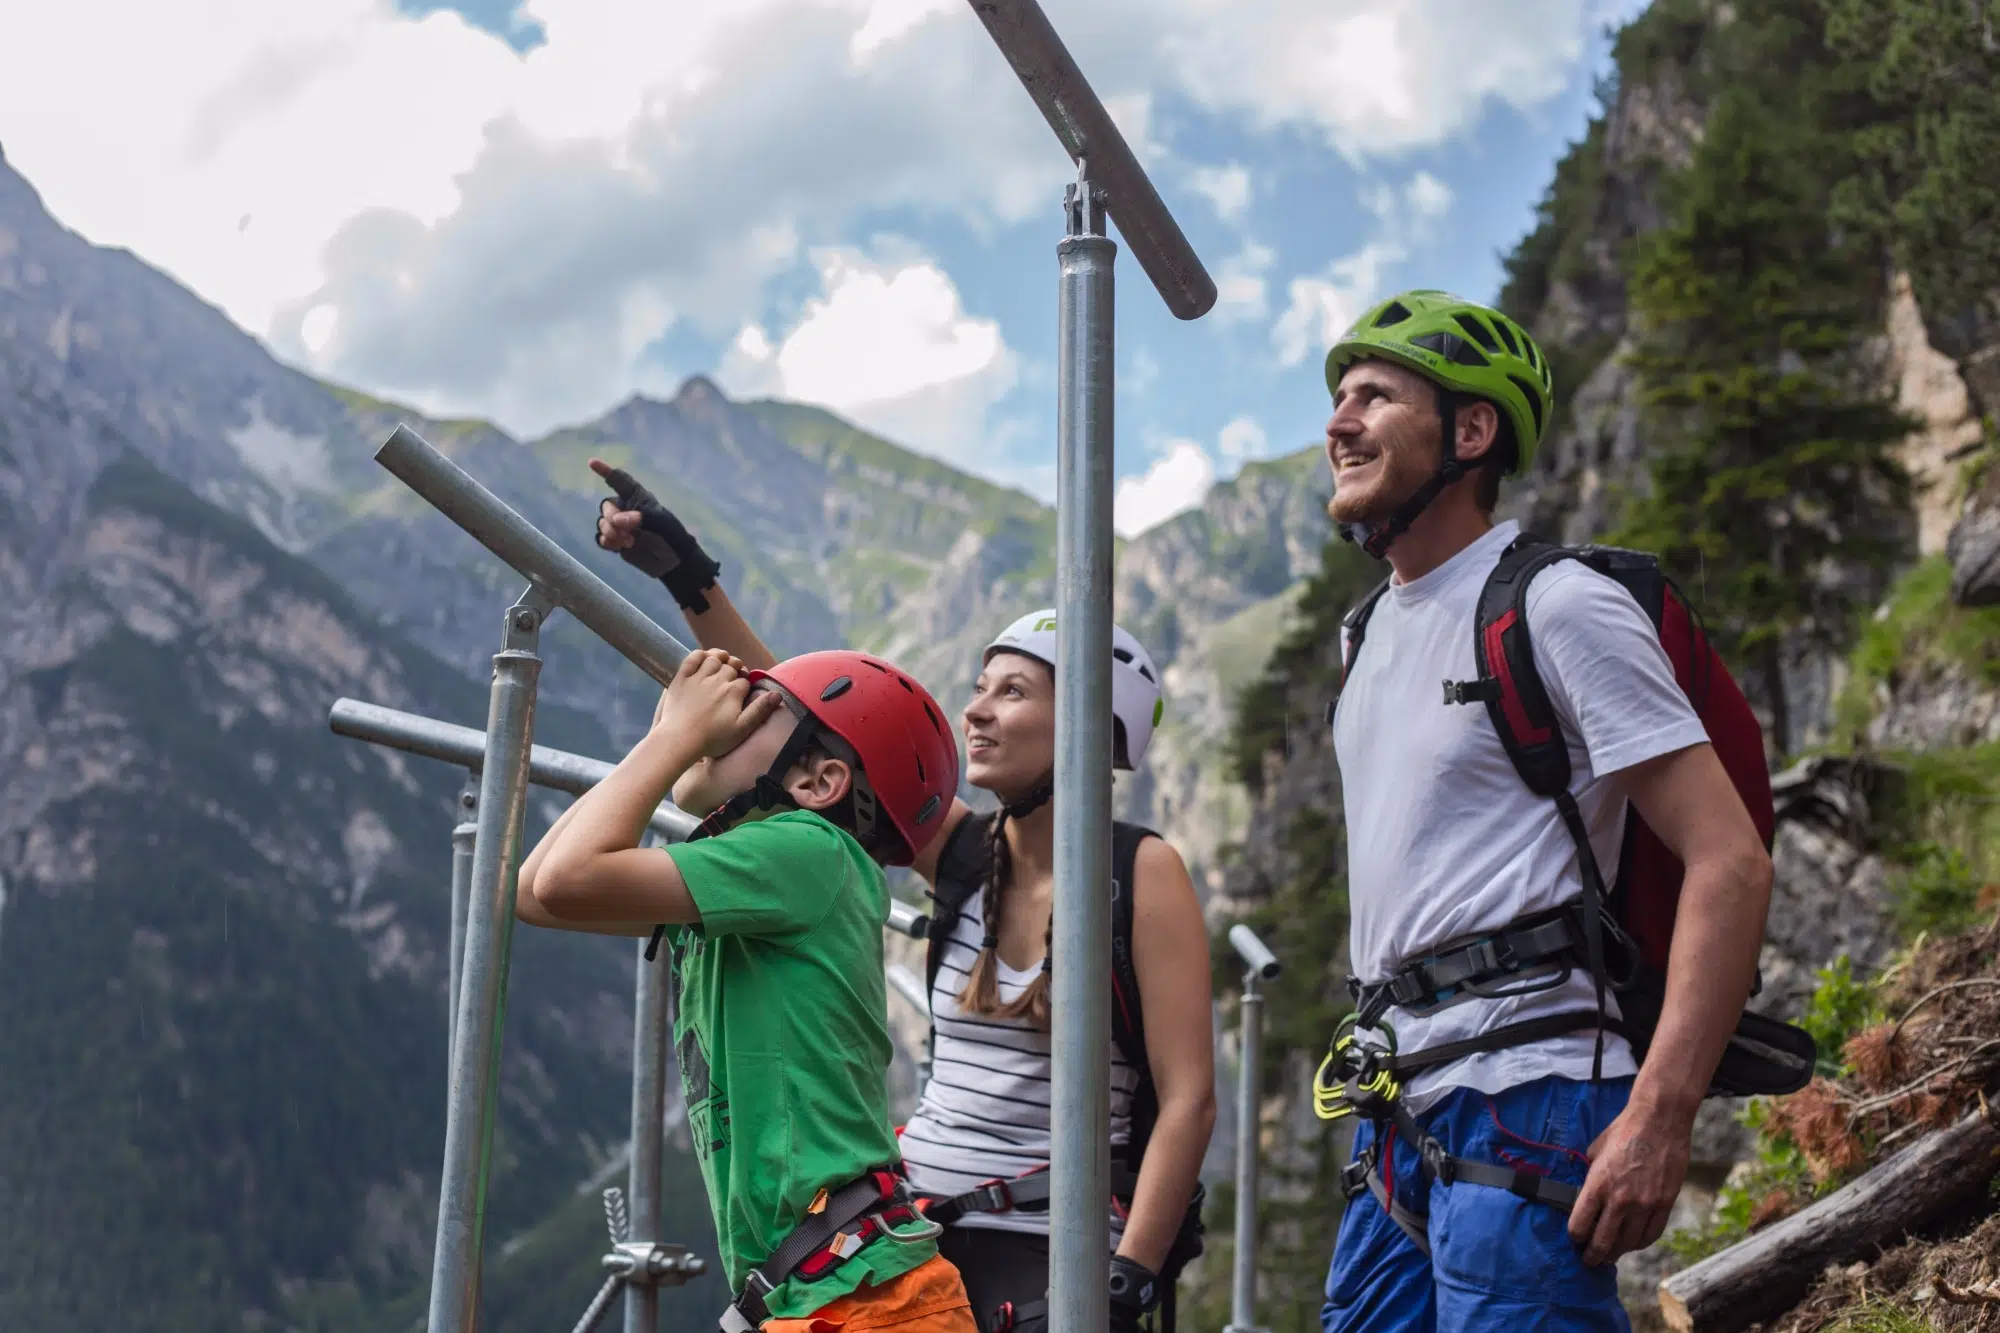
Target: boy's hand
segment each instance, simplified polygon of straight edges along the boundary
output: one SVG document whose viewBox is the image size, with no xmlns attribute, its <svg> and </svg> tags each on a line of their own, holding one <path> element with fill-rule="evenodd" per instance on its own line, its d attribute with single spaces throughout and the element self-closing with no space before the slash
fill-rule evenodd
<svg viewBox="0 0 2000 1333">
<path fill-rule="evenodd" d="M 653 730 L 672 733 L 698 745 L 700 756 L 714 758 L 728 753 L 755 732 L 784 702 L 778 694 L 768 690 L 752 696 L 742 661 L 717 648 L 690 652 L 656 709 Z"/>
<path fill-rule="evenodd" d="M 593 457 L 589 466 L 615 490 L 618 499 L 602 499 L 595 538 L 600 548 L 617 552 L 626 562 L 666 585 L 681 607 L 699 614 L 710 608 L 704 591 L 713 586 L 720 568 L 675 515 L 644 486 L 626 472 Z"/>
</svg>

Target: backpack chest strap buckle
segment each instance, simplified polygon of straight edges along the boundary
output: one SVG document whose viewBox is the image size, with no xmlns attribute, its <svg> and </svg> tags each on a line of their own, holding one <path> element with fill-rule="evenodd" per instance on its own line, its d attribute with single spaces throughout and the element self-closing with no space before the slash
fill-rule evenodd
<svg viewBox="0 0 2000 1333">
<path fill-rule="evenodd" d="M 1452 681 L 1448 679 L 1443 682 L 1444 704 L 1455 705 L 1494 701 L 1498 701 L 1503 697 L 1500 681 L 1489 679 L 1466 681 Z"/>
</svg>

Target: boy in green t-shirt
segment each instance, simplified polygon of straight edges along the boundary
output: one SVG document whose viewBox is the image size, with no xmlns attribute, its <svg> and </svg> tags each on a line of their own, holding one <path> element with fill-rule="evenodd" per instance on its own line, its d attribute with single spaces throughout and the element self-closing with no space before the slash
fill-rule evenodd
<svg viewBox="0 0 2000 1333">
<path fill-rule="evenodd" d="M 723 652 L 691 653 L 659 703 L 651 729 L 607 778 L 566 810 L 520 868 L 516 915 L 532 924 L 603 933 L 669 935 L 681 992 L 675 1038 L 693 1138 L 710 1199 L 723 1265 L 739 1297 L 722 1318 L 722 1329 L 798 1333 L 816 1318 L 850 1333 L 894 1326 L 898 1333 L 974 1333 L 964 1287 L 902 1187 L 884 1080 L 889 1059 L 882 933 L 889 902 L 882 864 L 906 864 L 936 836 L 958 781 L 958 751 L 930 694 L 890 663 L 856 652 L 815 652 L 754 672 Z M 706 818 L 687 843 L 662 849 L 638 846 L 649 817 L 670 791 L 680 808 Z"/>
</svg>

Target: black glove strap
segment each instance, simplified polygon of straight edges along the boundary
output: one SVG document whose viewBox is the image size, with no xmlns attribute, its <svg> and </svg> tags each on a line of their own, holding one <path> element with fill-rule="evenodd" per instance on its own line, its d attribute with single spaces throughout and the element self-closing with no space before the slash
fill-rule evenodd
<svg viewBox="0 0 2000 1333">
<path fill-rule="evenodd" d="M 1158 1275 L 1130 1258 L 1115 1255 L 1110 1262 L 1108 1291 L 1111 1305 L 1129 1310 L 1134 1318 L 1150 1313 L 1159 1303 L 1162 1288 Z"/>
<path fill-rule="evenodd" d="M 704 592 L 714 586 L 721 564 L 710 557 L 672 511 L 666 508 L 647 488 L 621 469 L 611 469 L 605 479 L 617 494 L 617 508 L 639 513 L 641 520 L 632 545 L 618 553 L 629 564 L 662 582 L 683 609 L 702 614 L 710 608 Z M 601 503 L 600 518 L 606 514 Z"/>
</svg>

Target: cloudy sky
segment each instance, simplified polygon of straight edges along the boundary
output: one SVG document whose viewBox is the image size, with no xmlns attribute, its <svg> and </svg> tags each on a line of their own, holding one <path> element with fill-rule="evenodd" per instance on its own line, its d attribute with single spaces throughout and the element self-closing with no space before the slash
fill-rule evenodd
<svg viewBox="0 0 2000 1333">
<path fill-rule="evenodd" d="M 1062 190 L 1074 170 L 964 0 L 284 0 L 0 0 L 0 145 L 63 221 L 97 242 L 129 247 L 225 310 L 287 361 L 436 414 L 485 416 L 522 437 L 595 416 L 634 392 L 668 397 L 688 374 L 711 373 L 729 392 L 818 402 L 912 447 L 1052 500 L 1056 269 Z M 1041 0 L 1220 286 L 1218 307 L 1193 324 L 1174 320 L 1128 255 L 1117 268 L 1119 527 L 1132 533 L 1186 506 L 1244 461 L 1313 443 L 1328 409 L 1317 365 L 1326 344 L 1370 298 L 1421 284 L 1488 299 L 1565 143 L 1582 132 L 1606 58 L 1605 30 L 1644 6 L 1631 0 Z"/>
</svg>

